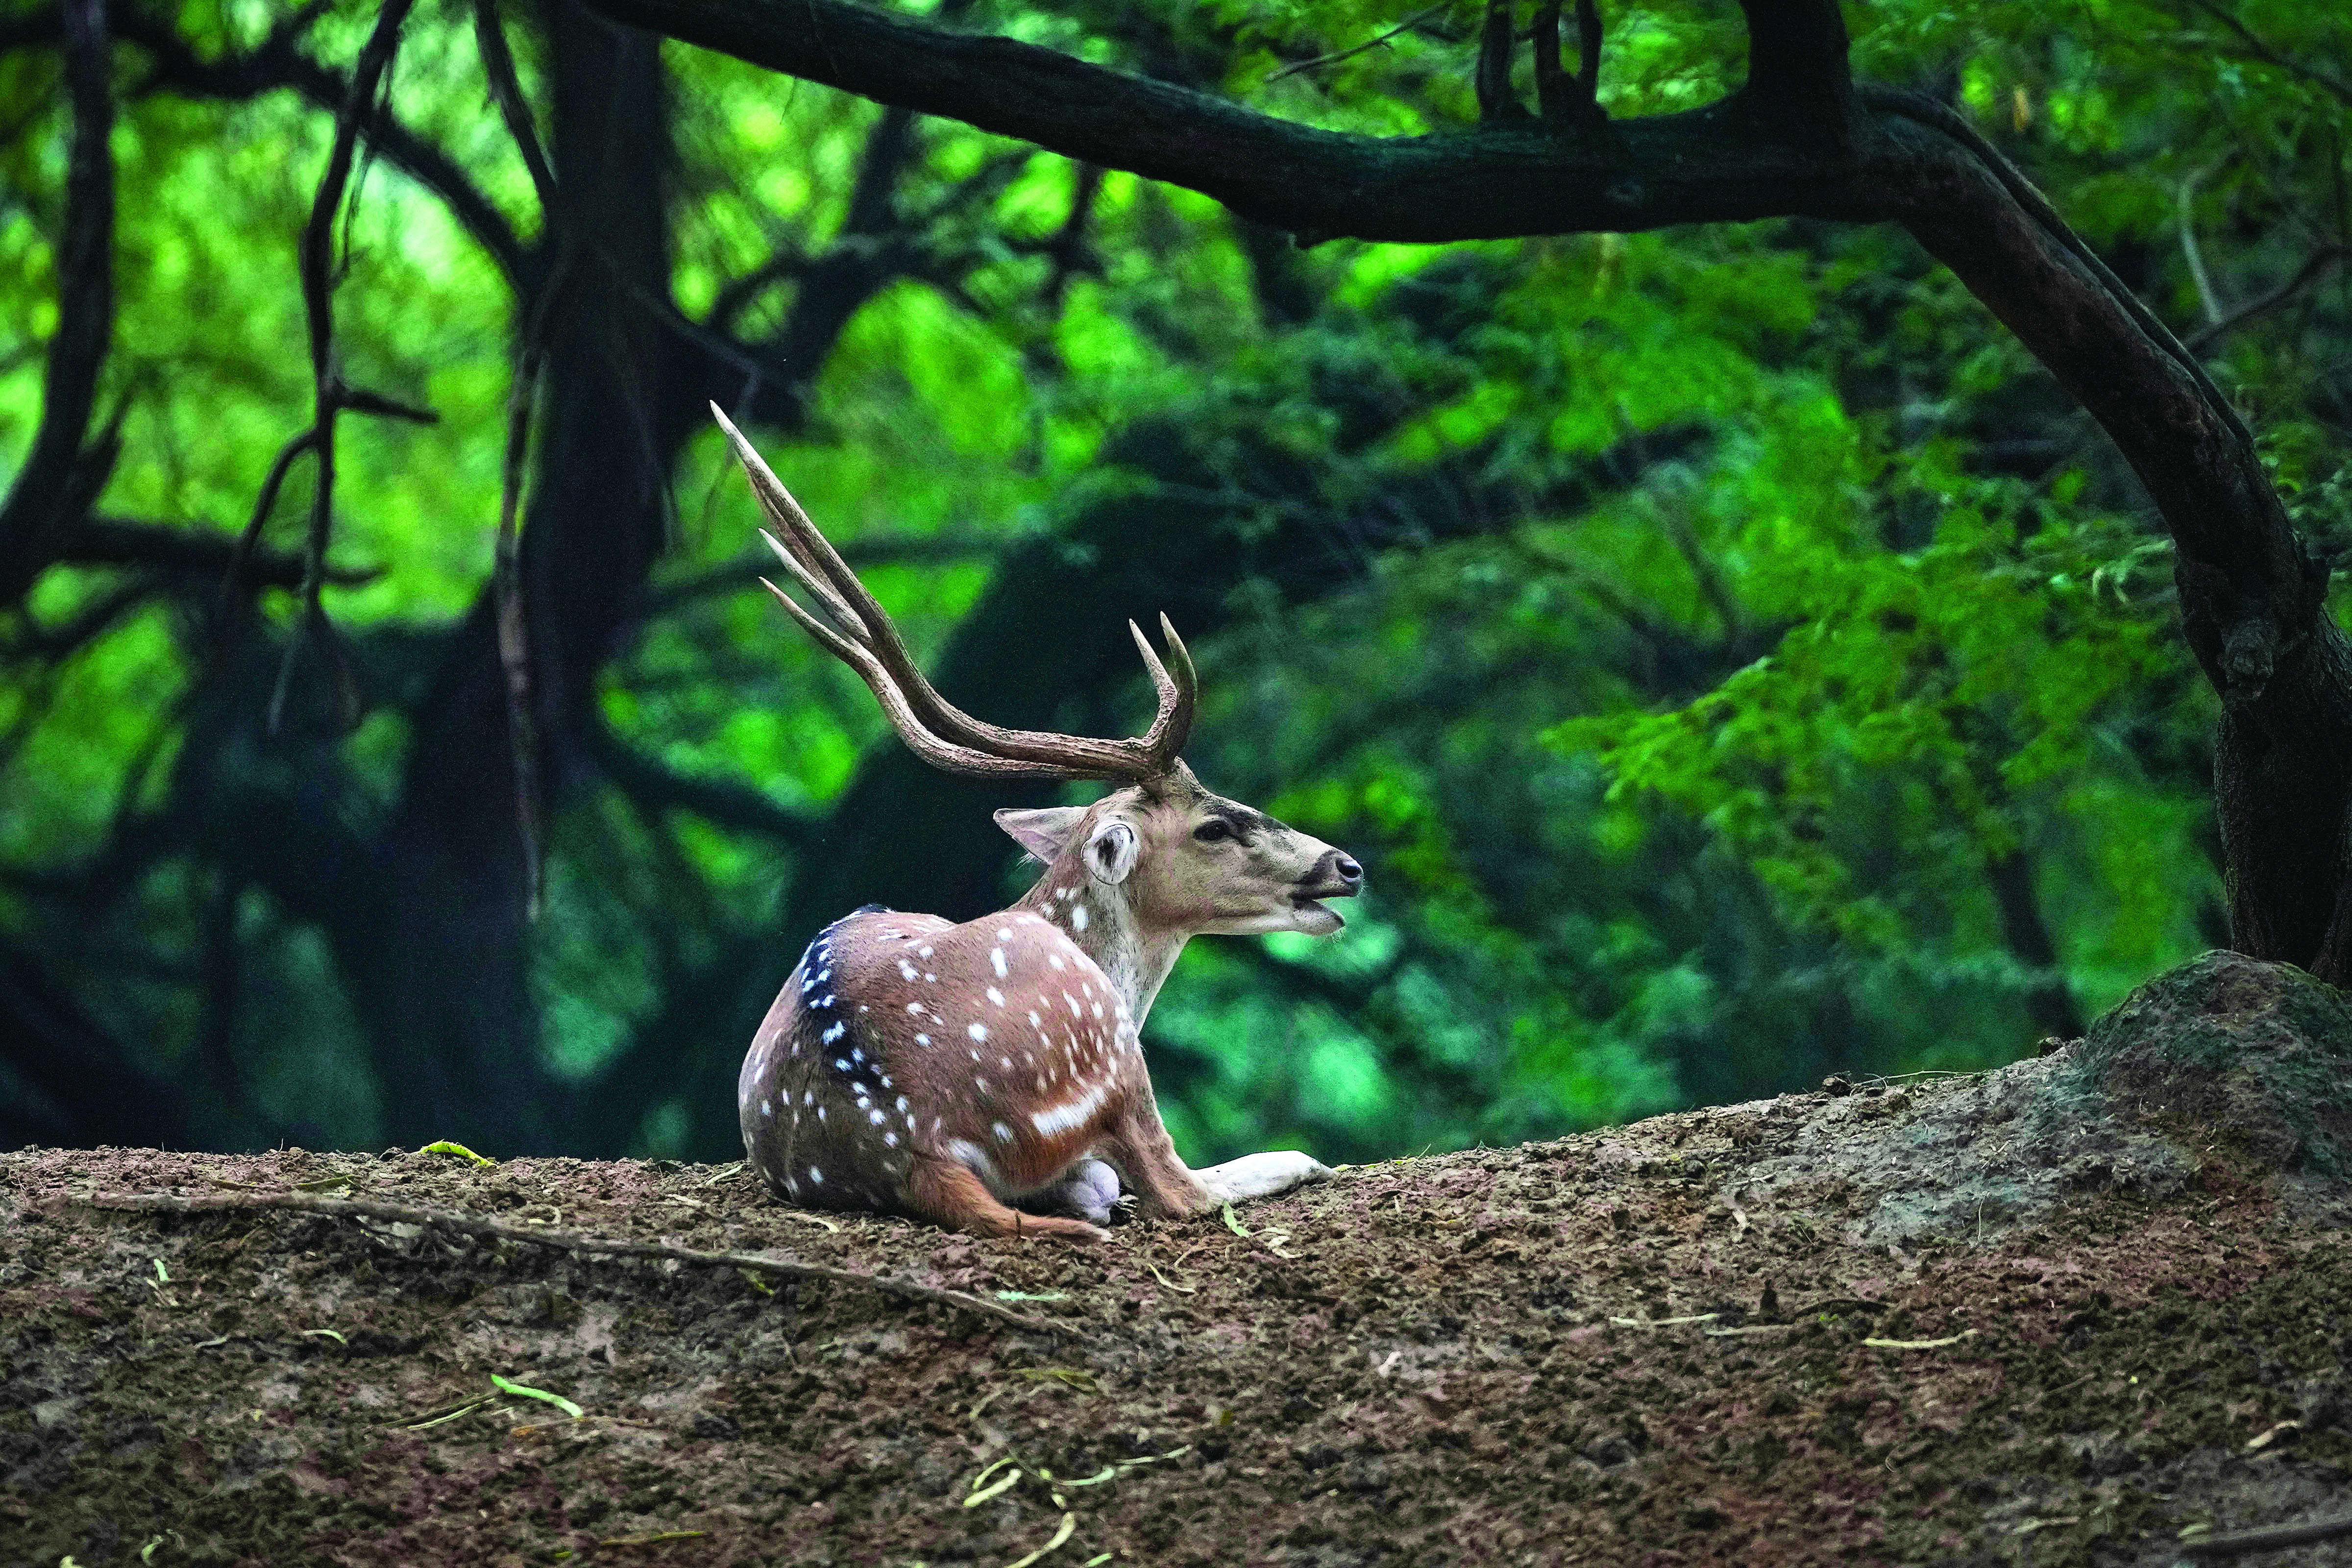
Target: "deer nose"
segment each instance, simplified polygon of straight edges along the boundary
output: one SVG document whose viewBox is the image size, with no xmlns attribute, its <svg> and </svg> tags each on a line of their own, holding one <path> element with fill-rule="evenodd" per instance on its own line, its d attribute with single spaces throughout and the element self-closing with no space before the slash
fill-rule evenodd
<svg viewBox="0 0 2352 1568">
<path fill-rule="evenodd" d="M 1334 850 L 1326 867 L 1351 893 L 1360 887 L 1363 879 L 1363 868 L 1358 861 L 1343 853 Z"/>
</svg>

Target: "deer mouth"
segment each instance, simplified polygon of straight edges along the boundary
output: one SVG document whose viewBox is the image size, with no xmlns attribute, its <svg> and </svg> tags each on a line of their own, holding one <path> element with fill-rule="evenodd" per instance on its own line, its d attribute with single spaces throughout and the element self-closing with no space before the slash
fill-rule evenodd
<svg viewBox="0 0 2352 1568">
<path fill-rule="evenodd" d="M 1356 895 L 1357 889 L 1343 883 L 1296 890 L 1291 897 L 1292 907 L 1299 918 L 1299 929 L 1314 934 L 1327 934 L 1342 929 L 1346 922 L 1342 915 L 1321 901 L 1328 899 L 1349 898 Z"/>
</svg>

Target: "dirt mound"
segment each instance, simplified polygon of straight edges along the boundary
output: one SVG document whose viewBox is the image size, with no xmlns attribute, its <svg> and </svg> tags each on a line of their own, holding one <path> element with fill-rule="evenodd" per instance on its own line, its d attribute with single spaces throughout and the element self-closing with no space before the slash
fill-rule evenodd
<svg viewBox="0 0 2352 1568">
<path fill-rule="evenodd" d="M 2343 994 L 2294 967 L 2214 951 L 2142 986 L 2095 1025 L 2053 1089 L 2053 1112 L 2102 1101 L 2109 1117 L 2164 1122 L 2228 1141 L 2250 1159 L 2282 1171 L 2339 1179 L 2352 1176 L 2352 1009 Z"/>
<path fill-rule="evenodd" d="M 0 1563 L 100 1564 L 1010 1564 L 1986 1563 L 2170 1565 L 2202 1533 L 2340 1511 L 2352 1469 L 2352 1247 L 2326 1203 L 2332 1099 L 2303 1121 L 2292 1090 L 2337 1041 L 2334 998 L 2230 962 L 2204 962 L 2139 994 L 2084 1044 L 1978 1080 L 1885 1084 L 1674 1116 L 1555 1143 L 1359 1167 L 1312 1191 L 1191 1225 L 1125 1225 L 1099 1249 L 982 1242 L 896 1221 L 812 1217 L 769 1203 L 738 1168 L 522 1160 L 486 1169 L 438 1155 L 26 1151 L 0 1156 Z M 1031 1330 L 950 1301 L 652 1257 L 618 1258 L 395 1219 L 248 1208 L 180 1216 L 99 1207 L 127 1192 L 264 1205 L 286 1196 L 460 1211 L 521 1233 L 573 1233 L 882 1274 L 1050 1321 Z M 2340 1541 L 2242 1562 L 2352 1564 Z"/>
<path fill-rule="evenodd" d="M 2216 952 L 2145 984 L 2093 1026 L 2087 1037 L 1990 1074 L 1894 1084 L 1830 1102 L 1798 1096 L 1708 1113 L 1730 1126 L 1779 1117 L 1791 1132 L 1782 1152 L 1749 1163 L 1720 1192 L 1724 1202 L 1751 1210 L 1811 1204 L 1830 1172 L 1851 1205 L 1844 1237 L 1861 1247 L 1986 1246 L 2093 1193 L 2130 1193 L 2155 1201 L 2180 1195 L 2221 1151 L 2241 1172 L 2278 1172 L 2280 1196 L 2325 1229 L 2343 1226 L 2352 1212 L 2352 1009 L 2341 994 L 2292 967 Z"/>
</svg>

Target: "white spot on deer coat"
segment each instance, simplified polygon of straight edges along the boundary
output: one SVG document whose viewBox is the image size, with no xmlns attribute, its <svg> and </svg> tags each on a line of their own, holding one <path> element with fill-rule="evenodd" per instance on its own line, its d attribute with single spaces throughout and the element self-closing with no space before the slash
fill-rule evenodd
<svg viewBox="0 0 2352 1568">
<path fill-rule="evenodd" d="M 968 1026 L 967 1032 L 970 1037 L 976 1042 L 984 1042 L 988 1037 L 987 1026 L 975 1022 Z"/>
<path fill-rule="evenodd" d="M 1007 978 L 1009 973 L 1005 954 L 1002 947 L 992 948 L 990 956 L 993 971 L 999 979 Z"/>
<path fill-rule="evenodd" d="M 1073 905 L 1071 912 L 1071 924 L 1075 930 L 1082 932 L 1087 929 L 1089 918 L 1087 910 L 1084 905 Z"/>
<path fill-rule="evenodd" d="M 1097 1085 L 1072 1100 L 1033 1114 L 1030 1119 L 1041 1135 L 1050 1136 L 1080 1126 L 1101 1106 L 1108 1095 L 1108 1085 Z"/>
</svg>

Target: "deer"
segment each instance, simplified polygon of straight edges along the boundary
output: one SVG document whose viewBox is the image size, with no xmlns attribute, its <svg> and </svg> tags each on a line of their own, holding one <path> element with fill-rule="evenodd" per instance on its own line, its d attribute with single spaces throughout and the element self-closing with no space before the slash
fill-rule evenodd
<svg viewBox="0 0 2352 1568">
<path fill-rule="evenodd" d="M 739 1115 L 748 1162 L 773 1195 L 803 1208 L 903 1214 L 980 1237 L 1103 1242 L 1115 1206 L 1151 1218 L 1185 1218 L 1329 1177 L 1329 1169 L 1301 1151 L 1269 1151 L 1193 1171 L 1181 1160 L 1160 1113 L 1142 1053 L 1141 1026 L 1179 955 L 1194 934 L 1336 933 L 1346 922 L 1324 900 L 1359 894 L 1364 869 L 1346 853 L 1202 785 L 1180 756 L 1194 721 L 1199 679 L 1188 650 L 1163 613 L 1164 662 L 1132 620 L 1128 625 L 1158 695 L 1158 713 L 1144 735 L 1121 741 L 1002 728 L 973 718 L 944 700 L 918 668 L 894 623 L 717 405 L 711 408 L 766 520 L 761 535 L 814 611 L 764 575 L 760 581 L 805 634 L 865 680 L 900 740 L 923 762 L 954 774 L 1000 780 L 1105 782 L 1117 787 L 1090 805 L 997 810 L 993 821 L 1045 867 L 1035 885 L 1010 907 L 963 923 L 870 904 L 825 927 L 809 944 L 756 1032 L 738 1078 Z"/>
</svg>

